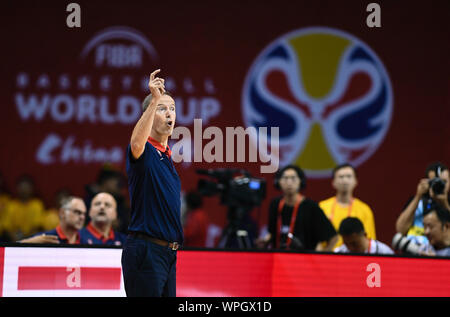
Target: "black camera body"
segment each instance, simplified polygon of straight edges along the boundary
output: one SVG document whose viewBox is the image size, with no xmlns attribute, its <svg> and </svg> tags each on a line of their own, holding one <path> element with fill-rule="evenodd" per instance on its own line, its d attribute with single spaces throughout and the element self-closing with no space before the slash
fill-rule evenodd
<svg viewBox="0 0 450 317">
<path fill-rule="evenodd" d="M 259 206 L 266 196 L 266 180 L 262 178 L 253 178 L 247 171 L 238 169 L 210 169 L 206 170 L 198 169 L 197 174 L 206 175 L 213 179 L 213 181 L 204 179 L 200 179 L 198 183 L 198 189 L 200 193 L 205 196 L 212 196 L 218 194 L 221 196 L 221 203 L 228 206 L 243 206 L 250 207 Z M 239 177 L 235 177 L 236 172 L 243 175 Z"/>
<path fill-rule="evenodd" d="M 436 177 L 429 180 L 429 185 L 435 195 L 439 195 L 443 193 L 445 188 L 445 181 L 443 180 L 439 177 Z"/>
<path fill-rule="evenodd" d="M 266 196 L 266 183 L 265 179 L 252 177 L 248 171 L 241 169 L 230 169 L 221 168 L 217 169 L 197 169 L 197 174 L 209 176 L 212 180 L 204 179 L 199 179 L 197 188 L 200 194 L 204 196 L 210 196 L 219 195 L 221 204 L 226 205 L 228 209 L 227 215 L 228 223 L 222 232 L 223 233 L 217 247 L 232 247 L 247 248 L 252 247 L 253 242 L 257 235 L 257 229 L 249 218 L 249 214 L 254 207 L 259 206 Z"/>
</svg>

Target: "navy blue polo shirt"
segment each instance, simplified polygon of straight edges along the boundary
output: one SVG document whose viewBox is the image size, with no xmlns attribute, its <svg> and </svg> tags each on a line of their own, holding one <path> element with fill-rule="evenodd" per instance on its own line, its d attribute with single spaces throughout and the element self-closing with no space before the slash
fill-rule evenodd
<svg viewBox="0 0 450 317">
<path fill-rule="evenodd" d="M 132 155 L 130 144 L 127 148 L 126 169 L 128 177 L 128 183 L 131 206 L 131 217 L 128 229 L 130 231 L 144 233 L 152 237 L 171 242 L 183 243 L 183 232 L 180 215 L 181 199 L 180 195 L 181 189 L 181 183 L 172 161 L 169 147 L 164 153 L 160 150 L 164 150 L 161 145 L 154 140 L 150 138 L 153 144 L 146 142 L 145 149 L 141 156 L 136 160 Z"/>
<path fill-rule="evenodd" d="M 80 230 L 80 244 L 101 245 L 114 245 L 119 246 L 123 245 L 126 239 L 126 235 L 119 232 L 116 232 L 111 228 L 109 232 L 109 236 L 105 237 L 98 231 L 96 229 L 91 222 L 88 225 Z"/>
<path fill-rule="evenodd" d="M 32 237 L 44 234 L 49 235 L 53 235 L 57 236 L 60 243 L 61 244 L 69 244 L 69 240 L 68 239 L 63 232 L 61 226 L 59 225 L 58 224 L 56 228 L 49 231 L 39 233 L 35 235 Z M 78 231 L 77 236 L 76 242 L 73 244 L 80 244 L 80 231 Z"/>
</svg>

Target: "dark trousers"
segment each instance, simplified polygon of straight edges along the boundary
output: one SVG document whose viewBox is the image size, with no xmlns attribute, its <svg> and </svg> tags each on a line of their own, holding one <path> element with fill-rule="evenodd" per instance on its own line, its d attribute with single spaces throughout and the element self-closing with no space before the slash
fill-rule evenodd
<svg viewBox="0 0 450 317">
<path fill-rule="evenodd" d="M 177 252 L 167 247 L 161 246 L 152 242 L 136 238 L 128 237 L 124 245 L 121 259 L 124 282 L 125 289 L 127 297 L 176 297 L 176 268 Z"/>
</svg>

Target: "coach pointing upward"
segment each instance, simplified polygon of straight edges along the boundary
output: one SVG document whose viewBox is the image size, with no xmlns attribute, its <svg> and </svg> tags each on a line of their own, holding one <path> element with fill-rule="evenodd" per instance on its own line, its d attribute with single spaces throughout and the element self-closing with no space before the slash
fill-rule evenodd
<svg viewBox="0 0 450 317">
<path fill-rule="evenodd" d="M 180 217 L 180 196 L 181 184 L 171 158 L 171 151 L 168 145 L 168 139 L 173 130 L 176 116 L 174 99 L 165 90 L 164 79 L 154 76 L 161 71 L 158 69 L 151 74 L 149 83 L 150 93 L 143 102 L 143 113 L 133 130 L 130 143 L 127 149 L 126 167 L 131 205 L 131 218 L 129 228 L 129 234 L 123 248 L 122 259 L 122 265 L 125 288 L 127 296 L 176 296 L 176 260 L 178 247 L 183 241 L 183 235 Z"/>
</svg>

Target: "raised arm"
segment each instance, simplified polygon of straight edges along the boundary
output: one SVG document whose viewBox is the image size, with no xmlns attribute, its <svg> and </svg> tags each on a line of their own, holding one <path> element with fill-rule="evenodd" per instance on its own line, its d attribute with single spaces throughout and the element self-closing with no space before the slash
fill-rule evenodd
<svg viewBox="0 0 450 317">
<path fill-rule="evenodd" d="M 428 191 L 429 187 L 428 183 L 428 179 L 422 179 L 419 183 L 417 187 L 416 195 L 414 197 L 408 205 L 402 212 L 398 218 L 396 222 L 396 231 L 406 235 L 409 229 L 412 225 L 414 220 L 415 211 L 417 207 L 422 196 Z"/>
<path fill-rule="evenodd" d="M 138 121 L 133 130 L 130 142 L 131 150 L 133 156 L 136 160 L 141 156 L 144 151 L 146 143 L 152 129 L 156 108 L 158 102 L 165 90 L 164 83 L 164 79 L 156 77 L 155 78 L 156 74 L 160 72 L 160 68 L 151 73 L 149 83 L 149 87 L 151 95 L 152 95 L 151 102 Z"/>
</svg>

